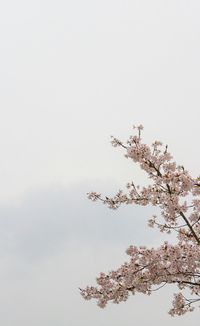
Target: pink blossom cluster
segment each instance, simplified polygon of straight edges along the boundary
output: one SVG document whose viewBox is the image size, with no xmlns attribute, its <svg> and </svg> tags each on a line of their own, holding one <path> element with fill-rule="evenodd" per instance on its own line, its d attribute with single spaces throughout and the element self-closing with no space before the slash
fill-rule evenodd
<svg viewBox="0 0 200 326">
<path fill-rule="evenodd" d="M 154 291 L 168 284 L 176 284 L 180 292 L 175 294 L 171 309 L 169 312 L 172 316 L 183 314 L 194 309 L 193 304 L 200 301 L 200 198 L 200 185 L 199 178 L 193 179 L 183 166 L 177 165 L 168 151 L 168 146 L 163 147 L 161 142 L 156 141 L 150 146 L 142 143 L 141 134 L 143 128 L 141 125 L 136 127 L 137 133 L 130 136 L 125 144 L 113 136 L 111 142 L 114 147 L 121 147 L 125 149 L 125 157 L 139 164 L 140 168 L 146 172 L 150 180 L 150 185 L 147 187 L 136 186 L 133 181 L 126 184 L 127 192 L 119 190 L 114 197 L 108 197 L 102 198 L 101 194 L 94 192 L 89 193 L 88 196 L 93 201 L 99 200 L 112 209 L 117 209 L 121 204 L 152 205 L 160 208 L 160 215 L 151 217 L 148 222 L 150 227 L 157 227 L 162 232 L 172 233 L 172 231 L 176 232 L 177 238 L 177 242 L 174 246 L 166 242 L 157 249 L 151 248 L 131 246 L 127 249 L 127 253 L 130 257 L 130 261 L 124 264 L 117 269 L 106 274 L 101 273 L 97 280 L 97 286 L 81 289 L 81 294 L 86 300 L 95 299 L 100 307 L 104 308 L 109 300 L 115 303 L 127 300 L 130 294 L 134 294 L 138 292 L 150 295 Z M 188 299 L 184 295 L 184 290 L 189 291 L 192 297 Z"/>
</svg>

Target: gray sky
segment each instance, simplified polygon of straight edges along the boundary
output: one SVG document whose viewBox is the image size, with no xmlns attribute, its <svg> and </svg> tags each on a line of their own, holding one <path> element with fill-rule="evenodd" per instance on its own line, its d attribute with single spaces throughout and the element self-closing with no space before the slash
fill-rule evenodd
<svg viewBox="0 0 200 326">
<path fill-rule="evenodd" d="M 140 184 L 145 182 L 145 177 L 131 162 L 124 159 L 123 153 L 110 146 L 110 134 L 125 140 L 132 130 L 132 124 L 144 124 L 144 139 L 149 143 L 156 139 L 167 143 L 176 161 L 188 168 L 194 176 L 200 174 L 198 158 L 199 147 L 200 63 L 200 1 L 154 0 L 150 1 L 108 0 L 96 1 L 92 0 L 56 1 L 36 0 L 31 2 L 7 0 L 0 5 L 0 148 L 1 152 L 0 169 L 0 254 L 0 278 L 1 286 L 0 323 L 5 326 L 46 325 L 71 326 L 130 325 L 137 322 L 144 326 L 152 322 L 176 325 L 196 324 L 198 311 L 182 318 L 170 319 L 166 313 L 170 305 L 170 294 L 163 291 L 149 298 L 138 296 L 119 306 L 110 306 L 105 310 L 98 309 L 93 303 L 82 301 L 76 288 L 93 283 L 99 271 L 111 269 L 126 260 L 124 252 L 129 243 L 156 245 L 161 241 L 160 235 L 146 228 L 146 218 L 153 213 L 151 209 L 128 208 L 113 212 L 100 205 L 89 202 L 85 194 L 91 190 L 100 190 L 108 194 L 133 179 Z"/>
</svg>

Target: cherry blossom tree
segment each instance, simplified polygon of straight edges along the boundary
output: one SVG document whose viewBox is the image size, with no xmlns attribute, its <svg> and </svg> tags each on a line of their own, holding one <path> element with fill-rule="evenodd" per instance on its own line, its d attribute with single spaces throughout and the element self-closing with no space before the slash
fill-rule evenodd
<svg viewBox="0 0 200 326">
<path fill-rule="evenodd" d="M 86 300 L 95 299 L 100 307 L 104 308 L 108 302 L 119 303 L 127 300 L 130 294 L 135 295 L 137 292 L 149 295 L 154 291 L 170 284 L 176 285 L 178 289 L 178 293 L 174 294 L 171 308 L 169 312 L 172 316 L 177 315 L 181 315 L 189 311 L 193 311 L 196 305 L 200 300 L 200 178 L 193 179 L 183 166 L 177 165 L 168 151 L 168 146 L 163 146 L 161 142 L 156 141 L 150 146 L 142 142 L 141 135 L 143 129 L 142 125 L 133 128 L 137 131 L 124 143 L 118 139 L 113 137 L 111 142 L 114 147 L 122 147 L 125 151 L 125 157 L 139 164 L 140 168 L 146 172 L 149 179 L 150 183 L 147 187 L 136 186 L 134 182 L 127 183 L 126 187 L 126 191 L 119 190 L 114 197 L 102 197 L 101 193 L 91 192 L 87 196 L 93 201 L 100 201 L 112 209 L 117 209 L 121 204 L 136 205 L 152 205 L 160 208 L 160 214 L 152 216 L 148 221 L 149 227 L 157 227 L 160 232 L 165 232 L 169 234 L 175 232 L 177 240 L 175 244 L 171 244 L 165 241 L 160 247 L 156 248 L 138 247 L 131 245 L 126 252 L 129 257 L 129 261 L 120 266 L 117 270 L 113 270 L 106 274 L 101 272 L 97 280 L 97 285 L 80 289 L 82 295 Z"/>
</svg>

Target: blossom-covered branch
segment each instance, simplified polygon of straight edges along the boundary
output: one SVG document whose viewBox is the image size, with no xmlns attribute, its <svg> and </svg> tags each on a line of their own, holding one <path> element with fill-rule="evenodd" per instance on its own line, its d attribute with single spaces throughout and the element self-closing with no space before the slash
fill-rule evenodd
<svg viewBox="0 0 200 326">
<path fill-rule="evenodd" d="M 159 248 L 155 249 L 148 249 L 145 247 L 138 247 L 132 246 L 126 251 L 130 258 L 130 262 L 124 264 L 117 270 L 107 274 L 101 273 L 97 281 L 98 286 L 81 289 L 81 293 L 85 299 L 96 299 L 100 307 L 104 307 L 109 300 L 115 303 L 127 300 L 128 296 L 137 292 L 141 292 L 145 294 L 151 294 L 155 287 L 159 288 L 167 284 L 176 284 L 181 291 L 175 295 L 173 302 L 173 306 L 169 313 L 172 315 L 179 315 L 193 310 L 193 304 L 200 300 L 200 194 L 200 185 L 199 178 L 193 179 L 183 166 L 177 165 L 168 151 L 168 146 L 163 147 L 161 142 L 156 141 L 150 146 L 142 143 L 141 134 L 143 128 L 141 125 L 137 127 L 137 134 L 131 135 L 125 144 L 121 141 L 113 137 L 111 142 L 114 147 L 121 147 L 126 150 L 125 157 L 140 165 L 140 168 L 146 172 L 150 180 L 150 185 L 146 187 L 136 186 L 134 182 L 130 182 L 126 184 L 127 192 L 119 190 L 114 197 L 107 197 L 103 198 L 100 193 L 90 192 L 87 196 L 93 201 L 99 200 L 112 209 L 117 209 L 121 204 L 142 205 L 151 205 L 160 207 L 160 215 L 151 217 L 148 222 L 150 227 L 158 227 L 160 231 L 169 233 L 175 230 L 177 235 L 177 245 L 171 245 L 166 242 Z M 182 292 L 188 288 L 194 298 L 190 299 L 185 298 Z"/>
</svg>

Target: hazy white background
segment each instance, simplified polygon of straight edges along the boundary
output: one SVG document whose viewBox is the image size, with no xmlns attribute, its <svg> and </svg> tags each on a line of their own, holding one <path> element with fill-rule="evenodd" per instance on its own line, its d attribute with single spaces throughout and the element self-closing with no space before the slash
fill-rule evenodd
<svg viewBox="0 0 200 326">
<path fill-rule="evenodd" d="M 171 294 L 163 290 L 151 297 L 137 296 L 118 306 L 111 305 L 105 310 L 98 309 L 94 303 L 82 301 L 77 287 L 94 283 L 98 272 L 116 267 L 126 259 L 124 252 L 130 243 L 156 245 L 161 241 L 159 234 L 146 228 L 147 217 L 153 213 L 151 209 L 125 207 L 116 212 L 110 211 L 105 207 L 87 200 L 86 193 L 92 189 L 109 194 L 133 178 L 138 184 L 145 181 L 144 175 L 128 161 L 123 158 L 123 153 L 110 146 L 110 134 L 125 140 L 132 130 L 132 125 L 141 123 L 145 126 L 144 137 L 149 144 L 156 139 L 167 143 L 176 160 L 190 170 L 194 176 L 200 174 L 199 162 L 200 80 L 200 1 L 155 0 L 149 1 L 121 0 L 49 1 L 45 0 L 25 1 L 6 0 L 0 6 L 0 184 L 0 323 L 5 326 L 17 325 L 60 326 L 140 325 L 145 326 L 153 323 L 167 325 L 195 325 L 199 319 L 199 311 L 172 320 L 166 313 L 170 306 Z"/>
</svg>

